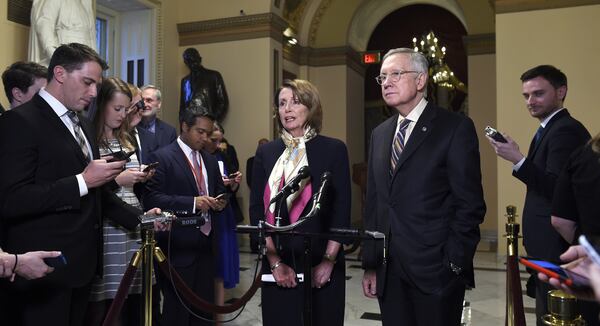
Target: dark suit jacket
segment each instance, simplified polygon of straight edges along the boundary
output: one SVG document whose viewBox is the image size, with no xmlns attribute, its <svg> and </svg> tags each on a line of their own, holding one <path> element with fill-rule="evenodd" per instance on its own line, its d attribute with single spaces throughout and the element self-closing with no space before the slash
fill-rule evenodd
<svg viewBox="0 0 600 326">
<path fill-rule="evenodd" d="M 467 117 L 453 113 L 428 103 L 412 131 L 392 178 L 389 174 L 392 141 L 394 137 L 398 113 L 374 129 L 371 138 L 368 165 L 368 178 L 365 217 L 365 229 L 383 232 L 388 238 L 389 258 L 398 269 L 393 271 L 426 293 L 433 293 L 443 288 L 455 275 L 449 268 L 450 262 L 462 268 L 461 278 L 470 285 L 474 285 L 472 266 L 472 260 L 480 237 L 478 225 L 483 221 L 485 210 L 481 181 L 478 142 L 473 122 Z M 377 253 L 372 242 L 366 241 L 363 253 L 364 268 L 377 270 L 377 293 L 380 297 L 384 292 L 386 272 L 390 272 L 388 265 L 376 261 Z"/>
<path fill-rule="evenodd" d="M 145 141 L 149 145 L 148 150 L 151 152 L 159 148 L 163 147 L 172 143 L 177 139 L 177 133 L 174 127 L 163 121 L 157 118 L 156 117 L 155 126 L 155 132 L 153 133 L 140 124 L 135 128 L 139 130 L 144 129 L 148 133 L 140 133 L 140 139 L 143 144 Z M 147 160 L 144 157 L 143 160 Z M 148 157 L 149 152 L 146 156 Z"/>
<path fill-rule="evenodd" d="M 570 116 L 566 109 L 556 114 L 545 127 L 537 147 L 532 142 L 526 159 L 518 171 L 512 173 L 528 187 L 523 212 L 523 227 L 524 245 L 528 255 L 547 260 L 559 261 L 559 255 L 567 249 L 569 244 L 560 236 L 552 226 L 550 219 L 553 195 L 556 181 L 572 152 L 586 143 L 590 138 L 590 134 L 580 122 Z"/>
<path fill-rule="evenodd" d="M 140 144 L 136 144 L 137 146 L 136 152 L 139 160 L 142 164 L 148 164 L 153 163 L 148 160 L 149 156 L 152 152 L 158 148 L 158 146 L 155 135 L 149 131 L 145 129 L 140 127 L 136 127 L 137 132 L 140 140 Z M 141 155 L 141 160 L 139 159 Z"/>
<path fill-rule="evenodd" d="M 306 143 L 306 151 L 310 169 L 311 183 L 313 194 L 319 190 L 322 174 L 327 171 L 332 173 L 331 186 L 324 197 L 322 213 L 318 218 L 313 219 L 299 227 L 297 230 L 315 232 L 328 232 L 329 228 L 347 228 L 350 224 L 350 209 L 351 201 L 349 163 L 347 150 L 345 144 L 336 139 L 319 135 Z M 276 162 L 285 149 L 285 145 L 280 138 L 258 147 L 255 157 L 253 168 L 253 181 L 250 199 L 250 218 L 257 221 L 264 218 L 265 207 L 263 201 L 264 190 L 272 170 Z M 313 244 L 313 264 L 319 263 L 325 251 L 327 239 L 314 239 Z M 301 237 L 296 237 L 298 251 L 303 252 L 303 245 Z M 307 214 L 311 208 L 311 202 L 309 202 L 301 215 Z M 343 257 L 342 249 L 338 257 Z M 342 266 L 344 264 L 336 264 L 336 268 Z M 298 268 L 302 268 L 302 264 L 298 263 Z"/>
<path fill-rule="evenodd" d="M 221 151 L 227 156 L 227 159 L 230 165 L 230 173 L 236 172 L 239 171 L 239 162 L 237 154 L 237 152 L 234 146 L 228 143 L 225 151 Z"/>
<path fill-rule="evenodd" d="M 158 207 L 165 210 L 192 212 L 195 197 L 199 195 L 196 182 L 186 157 L 176 141 L 152 153 L 149 158 L 153 162 L 160 163 L 153 178 L 147 182 L 147 188 L 144 194 L 143 202 L 146 207 Z M 179 227 L 175 226 L 172 231 L 170 260 L 173 265 L 185 267 L 196 262 L 198 249 L 198 240 L 200 236 L 200 230 L 194 227 Z M 208 184 L 208 193 L 212 198 L 226 191 L 223 183 L 216 159 L 209 153 L 201 151 L 202 158 L 207 170 Z M 166 250 L 166 234 L 157 234 L 157 238 L 160 242 L 161 247 Z M 213 231 L 218 229 L 214 226 L 219 216 L 216 212 L 211 212 L 213 227 Z M 211 236 L 216 233 L 211 232 Z"/>
<path fill-rule="evenodd" d="M 232 158 L 230 155 L 232 151 L 223 151 L 220 149 L 216 149 L 218 150 L 212 154 L 219 160 L 222 160 L 226 171 L 227 171 L 228 175 L 238 171 L 239 165 L 237 162 L 237 156 Z M 233 211 L 236 223 L 242 222 L 244 218 L 241 208 L 237 200 L 236 194 L 239 189 L 239 185 L 235 192 L 230 186 L 226 186 L 226 190 L 230 195 L 229 200 L 229 204 Z M 233 149 L 231 146 L 227 149 Z M 234 149 L 233 153 L 235 153 Z"/>
<path fill-rule="evenodd" d="M 251 188 L 252 177 L 252 173 L 254 160 L 254 156 L 251 157 L 247 159 L 246 168 L 246 172 L 245 176 L 246 178 L 246 182 L 249 188 Z"/>
<path fill-rule="evenodd" d="M 176 129 L 167 123 L 157 118 L 156 120 L 155 133 L 155 139 L 157 148 L 160 148 L 172 143 L 177 139 L 177 134 Z"/>
<path fill-rule="evenodd" d="M 103 246 L 102 227 L 102 216 L 107 217 L 132 230 L 139 222 L 137 217 L 141 212 L 123 202 L 105 188 L 91 188 L 86 196 L 80 197 L 78 184 L 75 176 L 83 171 L 87 164 L 80 148 L 71 133 L 52 109 L 37 93 L 31 101 L 2 115 L 0 119 L 0 198 L 0 215 L 2 219 L 3 231 L 1 247 L 11 253 L 21 253 L 37 250 L 60 250 L 67 259 L 67 266 L 56 270 L 40 281 L 72 287 L 78 287 L 89 283 L 97 270 L 101 271 L 101 263 Z M 94 158 L 99 158 L 98 148 L 94 140 L 94 133 L 86 118 L 80 117 L 82 129 L 91 145 Z"/>
</svg>

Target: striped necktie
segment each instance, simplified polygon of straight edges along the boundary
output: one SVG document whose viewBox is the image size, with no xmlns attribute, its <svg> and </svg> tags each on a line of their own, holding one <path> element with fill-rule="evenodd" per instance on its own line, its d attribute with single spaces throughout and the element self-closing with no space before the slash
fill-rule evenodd
<svg viewBox="0 0 600 326">
<path fill-rule="evenodd" d="M 81 149 L 86 160 L 86 162 L 90 162 L 90 157 L 85 139 L 82 132 L 80 122 L 76 112 L 68 110 L 67 115 L 70 119 L 72 123 L 75 136 L 76 139 L 80 148 Z"/>
<path fill-rule="evenodd" d="M 208 195 L 205 184 L 201 166 L 200 167 L 198 153 L 197 151 L 192 151 L 192 161 L 194 172 L 196 179 L 199 195 L 202 196 Z M 211 225 L 210 216 L 208 212 L 200 214 L 205 218 L 205 222 L 200 228 L 201 232 L 208 236 L 211 230 Z"/>
<path fill-rule="evenodd" d="M 393 140 L 392 146 L 390 166 L 390 177 L 393 176 L 395 170 L 401 154 L 404 149 L 405 143 L 406 130 L 410 124 L 411 120 L 405 118 L 401 122 L 399 126 L 398 130 Z"/>
</svg>

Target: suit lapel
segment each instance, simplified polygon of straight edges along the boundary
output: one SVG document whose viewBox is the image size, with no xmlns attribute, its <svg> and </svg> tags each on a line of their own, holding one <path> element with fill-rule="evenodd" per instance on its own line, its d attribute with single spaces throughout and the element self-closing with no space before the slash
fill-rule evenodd
<svg viewBox="0 0 600 326">
<path fill-rule="evenodd" d="M 37 103 L 37 107 L 38 107 L 41 115 L 45 116 L 46 120 L 49 121 L 48 127 L 53 129 L 63 138 L 63 142 L 72 148 L 73 152 L 75 152 L 78 158 L 81 162 L 84 167 L 87 163 L 83 153 L 78 143 L 75 139 L 73 135 L 60 118 L 50 106 L 43 98 L 36 94 L 34 99 Z M 91 141 L 88 135 L 86 134 L 88 141 Z M 92 145 L 92 150 L 94 147 Z"/>
<path fill-rule="evenodd" d="M 555 123 L 555 122 L 564 117 L 570 116 L 567 110 L 563 109 L 550 119 L 543 131 L 537 144 L 537 146 L 535 146 L 535 139 L 532 139 L 532 140 L 529 151 L 528 152 L 528 157 L 533 157 L 537 151 L 541 146 L 542 142 L 543 142 L 545 137 L 549 132 Z"/>
<path fill-rule="evenodd" d="M 425 109 L 419 118 L 410 135 L 403 151 L 400 156 L 393 175 L 392 180 L 396 175 L 404 163 L 420 146 L 430 132 L 433 125 L 433 121 L 436 115 L 434 108 L 428 103 Z"/>
<path fill-rule="evenodd" d="M 383 126 L 382 133 L 382 137 L 383 141 L 378 150 L 380 151 L 377 156 L 381 158 L 378 162 L 372 164 L 378 164 L 378 170 L 386 171 L 380 175 L 385 175 L 386 182 L 389 182 L 389 172 L 391 168 L 391 155 L 392 143 L 395 136 L 396 127 L 399 114 L 397 113 L 390 119 L 383 123 L 387 124 Z"/>
</svg>

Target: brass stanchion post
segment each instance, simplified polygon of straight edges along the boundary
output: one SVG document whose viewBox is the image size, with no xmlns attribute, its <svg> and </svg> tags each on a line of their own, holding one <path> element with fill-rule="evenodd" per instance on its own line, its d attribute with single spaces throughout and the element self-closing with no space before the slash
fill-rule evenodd
<svg viewBox="0 0 600 326">
<path fill-rule="evenodd" d="M 142 240 L 143 260 L 142 291 L 144 299 L 143 312 L 144 326 L 152 326 L 152 311 L 153 299 L 152 286 L 153 264 L 153 260 L 156 242 L 154 239 L 154 230 L 150 228 L 145 228 L 143 225 L 142 230 Z"/>
<path fill-rule="evenodd" d="M 561 290 L 553 290 L 548 292 L 548 308 L 550 312 L 542 317 L 542 321 L 544 325 L 557 326 L 585 326 L 586 323 L 582 316 L 578 313 L 576 304 L 577 300 L 574 296 L 564 292 Z"/>
<path fill-rule="evenodd" d="M 518 266 L 518 243 L 520 226 L 516 221 L 516 206 L 510 205 L 506 207 L 507 224 L 505 228 L 506 232 L 505 236 L 507 240 L 507 257 L 506 292 L 506 310 L 505 325 L 510 326 L 525 326 L 525 321 L 520 280 L 520 274 Z"/>
</svg>

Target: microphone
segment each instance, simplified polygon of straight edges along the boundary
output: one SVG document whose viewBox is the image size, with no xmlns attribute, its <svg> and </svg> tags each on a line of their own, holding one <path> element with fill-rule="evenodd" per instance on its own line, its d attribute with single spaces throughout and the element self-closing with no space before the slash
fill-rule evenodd
<svg viewBox="0 0 600 326">
<path fill-rule="evenodd" d="M 185 227 L 197 226 L 201 226 L 206 223 L 206 219 L 198 213 L 195 214 L 190 211 L 182 210 L 177 210 L 173 211 L 163 211 L 163 214 L 151 216 L 147 215 L 143 215 L 140 221 L 144 224 L 151 224 L 155 221 L 162 222 L 170 222 L 170 223 Z"/>
<path fill-rule="evenodd" d="M 322 174 L 321 179 L 321 183 L 320 187 L 318 191 L 315 195 L 315 199 L 314 200 L 315 206 L 318 205 L 320 209 L 321 201 L 322 197 L 329 185 L 331 178 L 331 172 L 327 171 Z"/>
<path fill-rule="evenodd" d="M 295 192 L 299 189 L 299 185 L 302 180 L 310 176 L 310 168 L 307 166 L 302 166 L 299 170 L 297 175 L 289 181 L 269 203 L 270 205 L 278 201 L 283 198 L 286 198 L 290 195 Z"/>
<path fill-rule="evenodd" d="M 323 197 L 326 190 L 329 186 L 331 177 L 331 172 L 325 171 L 321 177 L 321 184 L 317 193 L 314 194 L 312 198 L 312 207 L 310 211 L 304 218 L 312 218 L 320 213 L 322 197 Z"/>
<path fill-rule="evenodd" d="M 360 236 L 361 234 L 361 230 L 355 229 L 334 228 L 331 228 L 328 230 L 332 233 L 342 234 L 343 235 Z M 363 234 L 365 232 L 363 231 L 362 231 Z"/>
</svg>

